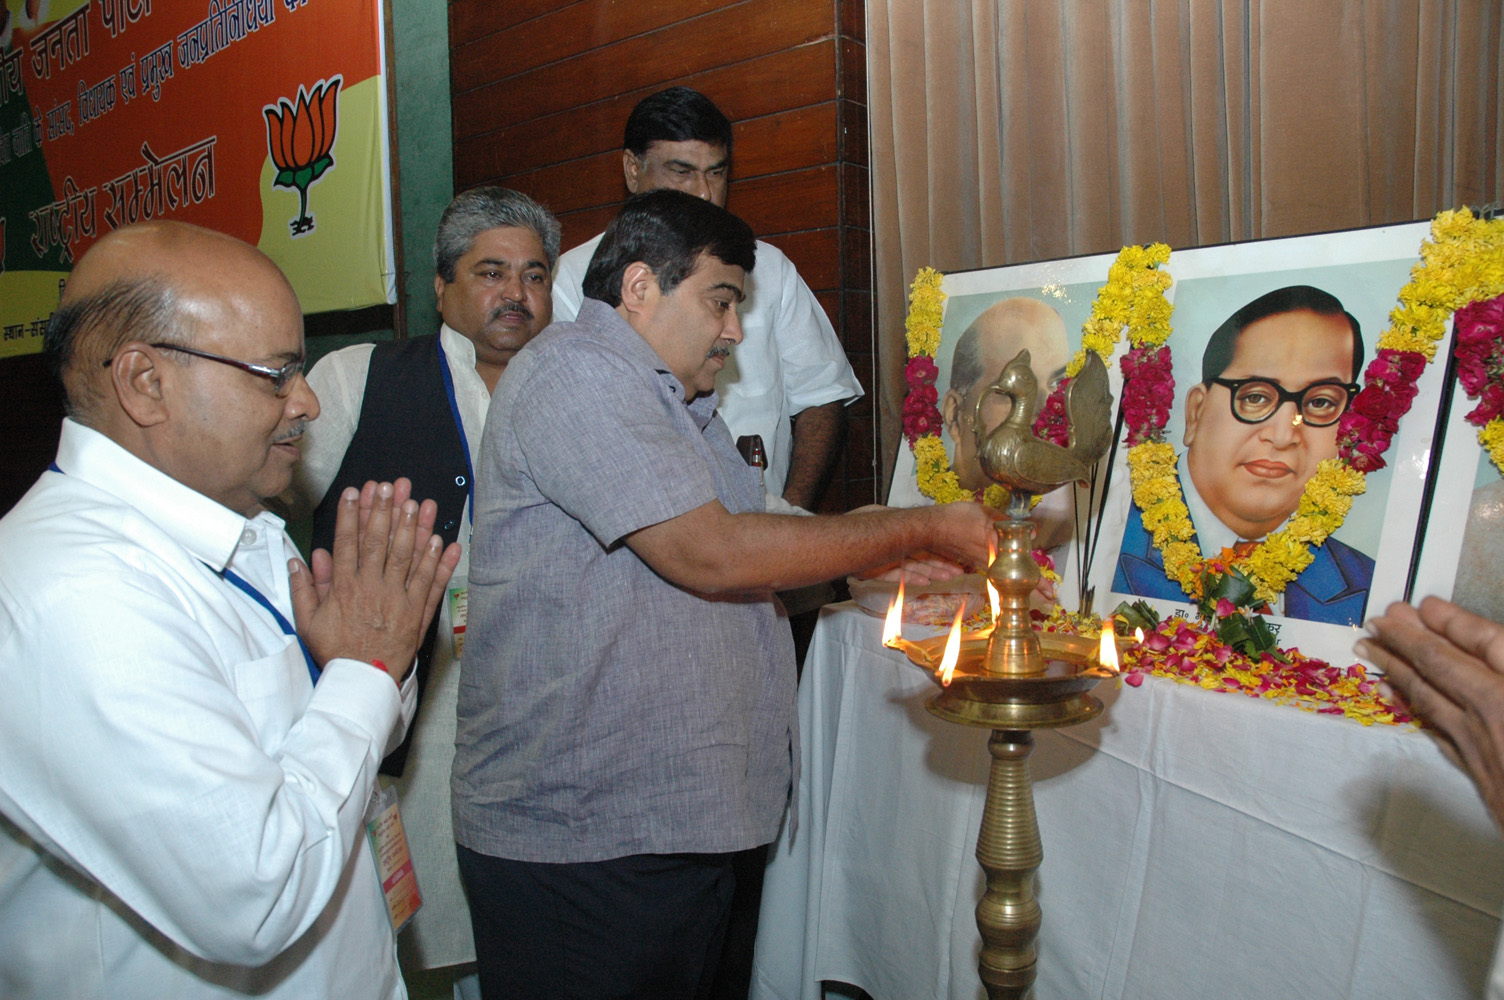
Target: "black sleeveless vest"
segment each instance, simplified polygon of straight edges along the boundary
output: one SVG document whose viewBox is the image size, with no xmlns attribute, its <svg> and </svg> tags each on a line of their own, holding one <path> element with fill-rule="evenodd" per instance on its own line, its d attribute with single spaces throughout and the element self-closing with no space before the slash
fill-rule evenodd
<svg viewBox="0 0 1504 1000">
<path fill-rule="evenodd" d="M 468 492 L 468 474 L 465 449 L 446 395 L 436 335 L 377 344 L 371 355 L 357 428 L 340 467 L 313 516 L 312 546 L 331 550 L 339 496 L 347 486 L 361 487 L 368 480 L 391 481 L 404 476 L 412 481 L 412 496 L 418 500 L 433 499 L 439 508 L 434 530 L 448 543 L 459 540 L 462 515 Z M 437 612 L 417 654 L 417 682 L 420 705 L 438 632 Z M 401 775 L 413 733 L 411 727 L 401 745 L 382 762 L 381 773 Z"/>
</svg>

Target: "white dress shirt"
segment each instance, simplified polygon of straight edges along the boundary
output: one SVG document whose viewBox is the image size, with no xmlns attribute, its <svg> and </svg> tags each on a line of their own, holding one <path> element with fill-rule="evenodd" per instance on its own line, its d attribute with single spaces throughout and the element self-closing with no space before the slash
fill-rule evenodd
<svg viewBox="0 0 1504 1000">
<path fill-rule="evenodd" d="M 1204 560 L 1218 557 L 1224 551 L 1245 542 L 1262 542 L 1267 535 L 1252 539 L 1244 539 L 1217 517 L 1199 494 L 1188 468 L 1188 453 L 1182 453 L 1176 463 L 1183 495 Z M 1285 594 L 1282 588 L 1271 605 L 1272 613 L 1279 615 L 1284 615 Z M 1288 522 L 1288 518 L 1279 527 L 1284 527 Z"/>
<path fill-rule="evenodd" d="M 458 873 L 450 806 L 450 769 L 454 753 L 459 664 L 455 648 L 450 602 L 446 595 L 439 613 L 439 632 L 429 667 L 429 676 L 402 777 L 396 780 L 406 831 L 424 904 L 404 932 L 405 961 L 424 969 L 474 962 L 475 954 L 469 914 Z M 319 360 L 307 377 L 320 401 L 321 415 L 306 429 L 302 459 L 295 472 L 290 509 L 305 513 L 317 506 L 336 476 L 359 423 L 373 344 L 347 346 Z M 474 343 L 445 324 L 438 333 L 449 367 L 472 464 L 476 468 L 490 393 L 475 367 Z M 467 587 L 471 521 L 468 500 L 461 519 L 462 556 L 449 585 L 451 589 Z"/>
<path fill-rule="evenodd" d="M 789 467 L 792 445 L 791 418 L 802 410 L 839 400 L 854 400 L 864 393 L 822 307 L 786 256 L 774 246 L 758 240 L 754 270 L 746 277 L 746 299 L 739 309 L 744 339 L 733 351 L 715 381 L 720 400 L 718 411 L 735 438 L 756 433 L 762 438 L 768 462 L 764 482 L 769 493 L 782 495 Z M 580 310 L 583 278 L 601 235 L 559 257 L 553 289 L 553 321 L 573 321 Z"/>
<path fill-rule="evenodd" d="M 256 996 L 279 998 L 404 998 L 389 918 L 365 833 L 364 816 L 382 756 L 404 730 L 413 705 L 413 684 L 401 691 L 371 663 L 329 660 L 315 688 L 299 644 L 261 607 L 220 575 L 227 567 L 250 583 L 291 620 L 287 559 L 296 553 L 278 518 L 266 512 L 248 520 L 149 466 L 97 432 L 65 419 L 56 464 L 0 522 L 0 905 L 0 992 L 8 998 L 96 998 L 104 1000 Z"/>
</svg>

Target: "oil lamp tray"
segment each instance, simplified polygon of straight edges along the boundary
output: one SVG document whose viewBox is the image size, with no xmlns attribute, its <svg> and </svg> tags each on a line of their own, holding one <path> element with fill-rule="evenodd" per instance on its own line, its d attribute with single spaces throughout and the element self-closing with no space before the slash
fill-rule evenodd
<svg viewBox="0 0 1504 1000">
<path fill-rule="evenodd" d="M 947 636 L 903 642 L 902 647 L 912 662 L 928 672 L 942 691 L 927 704 L 930 711 L 945 720 L 986 728 L 1010 730 L 1063 727 L 1086 721 L 1101 713 L 1102 703 L 1087 692 L 1101 681 L 1117 675 L 1097 662 L 1098 640 L 1060 633 L 1040 633 L 1038 637 L 1047 663 L 1044 672 L 1030 675 L 997 675 L 984 671 L 988 636 L 963 637 L 956 668 L 948 684 L 943 683 L 939 671 Z"/>
</svg>

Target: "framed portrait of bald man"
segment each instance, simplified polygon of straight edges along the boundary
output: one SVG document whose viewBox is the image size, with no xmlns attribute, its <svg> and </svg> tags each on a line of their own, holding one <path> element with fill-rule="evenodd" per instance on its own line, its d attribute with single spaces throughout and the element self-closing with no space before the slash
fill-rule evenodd
<svg viewBox="0 0 1504 1000">
<path fill-rule="evenodd" d="M 990 485 L 977 462 L 977 432 L 983 435 L 1009 417 L 1012 405 L 1006 396 L 984 391 L 1021 350 L 1028 350 L 1040 393 L 1037 406 L 1064 374 L 1064 368 L 1082 343 L 1082 328 L 1116 255 L 1106 254 L 990 269 L 946 273 L 940 286 L 946 296 L 940 341 L 934 360 L 938 373 L 935 387 L 941 423 L 938 433 L 960 487 L 971 492 Z M 1034 511 L 1041 544 L 1051 549 L 1065 584 L 1062 594 L 1075 592 L 1079 553 L 1066 543 L 1084 527 L 1090 499 L 1085 490 L 1059 489 Z M 935 502 L 919 490 L 913 453 L 907 443 L 900 442 L 888 502 L 892 506 L 920 506 Z M 1115 396 L 1121 379 L 1114 366 L 1108 374 Z"/>
<path fill-rule="evenodd" d="M 1287 524 L 1322 459 L 1336 458 L 1338 424 L 1352 402 L 1429 227 L 1421 223 L 1174 252 L 1171 258 L 1174 398 L 1164 438 L 1175 450 L 1177 477 L 1203 559 L 1230 550 L 1247 551 Z M 1313 551 L 1313 560 L 1282 591 L 1265 616 L 1280 628 L 1279 643 L 1327 660 L 1351 662 L 1352 631 L 1369 613 L 1403 597 L 1416 555 L 1445 362 L 1426 367 L 1416 399 L 1384 457 L 1385 468 L 1371 472 L 1341 526 Z M 1101 610 L 1124 600 L 1146 599 L 1163 613 L 1195 613 L 1178 581 L 1172 580 L 1132 498 L 1124 442 L 1120 442 L 1101 521 L 1102 543 L 1090 572 Z"/>
</svg>

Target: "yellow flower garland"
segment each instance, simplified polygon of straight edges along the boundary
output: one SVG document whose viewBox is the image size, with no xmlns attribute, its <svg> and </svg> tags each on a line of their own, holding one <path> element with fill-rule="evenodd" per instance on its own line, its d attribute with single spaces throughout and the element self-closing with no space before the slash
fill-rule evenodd
<svg viewBox="0 0 1504 1000">
<path fill-rule="evenodd" d="M 1504 421 L 1496 418 L 1479 430 L 1478 435 L 1480 445 L 1488 451 L 1490 458 L 1497 469 L 1504 473 Z"/>
<path fill-rule="evenodd" d="M 940 340 L 940 329 L 946 296 L 941 289 L 943 275 L 932 267 L 925 267 L 918 272 L 910 287 L 910 308 L 906 320 L 906 338 L 909 358 L 922 355 L 933 357 L 938 349 Z"/>
<path fill-rule="evenodd" d="M 1125 246 L 1109 269 L 1107 284 L 1102 287 L 1092 305 L 1091 316 L 1083 326 L 1083 342 L 1066 369 L 1066 376 L 1073 377 L 1082 369 L 1088 350 L 1097 353 L 1105 365 L 1109 364 L 1124 328 L 1130 329 L 1135 347 L 1159 346 L 1168 339 L 1171 329 L 1169 321 L 1172 308 L 1164 294 L 1172 280 L 1168 272 L 1159 268 L 1169 260 L 1170 248 L 1161 242 L 1144 247 Z"/>
<path fill-rule="evenodd" d="M 1422 263 L 1412 270 L 1412 280 L 1400 294 L 1401 306 L 1391 313 L 1391 326 L 1379 343 L 1380 348 L 1418 351 L 1432 359 L 1451 313 L 1473 302 L 1486 301 L 1504 294 L 1504 217 L 1488 220 L 1476 219 L 1468 209 L 1438 213 L 1432 224 L 1432 240 L 1422 245 Z M 1478 439 L 1497 469 L 1504 474 L 1504 421 L 1496 418 L 1479 430 Z"/>
</svg>

